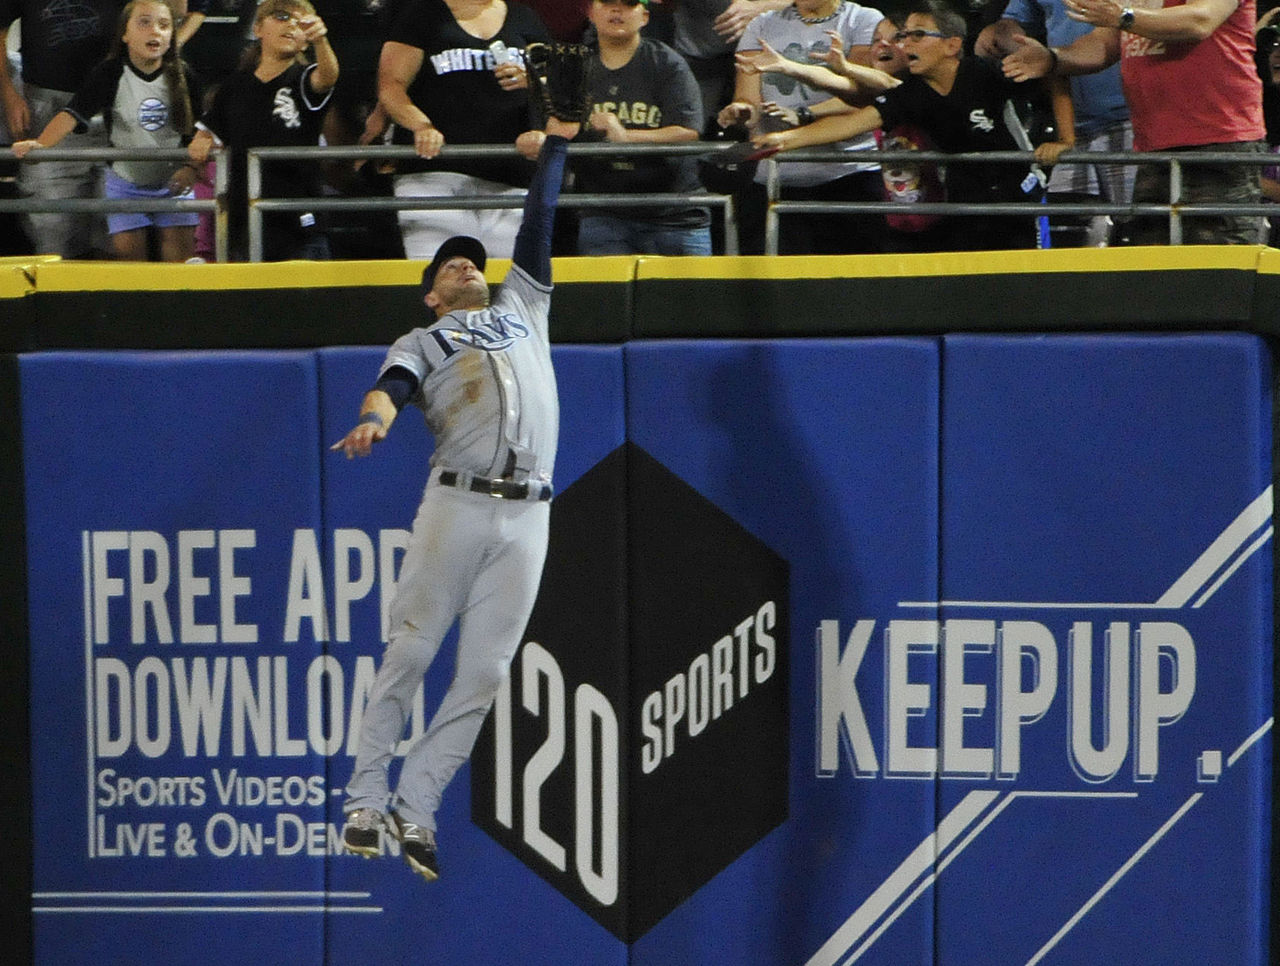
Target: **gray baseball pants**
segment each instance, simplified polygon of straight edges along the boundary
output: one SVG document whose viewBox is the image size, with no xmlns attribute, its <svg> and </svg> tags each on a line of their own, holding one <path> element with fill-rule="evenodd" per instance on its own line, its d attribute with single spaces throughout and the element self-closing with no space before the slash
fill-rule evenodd
<svg viewBox="0 0 1280 966">
<path fill-rule="evenodd" d="M 352 778 L 347 785 L 346 811 L 367 807 L 385 811 L 388 805 L 407 821 L 435 831 L 435 814 L 446 786 L 470 754 L 483 721 L 508 671 L 534 604 L 546 554 L 550 503 L 500 499 L 434 484 L 427 487 L 414 522 L 390 614 L 389 639 L 365 709 Z M 390 794 L 388 770 L 397 743 L 401 740 L 415 696 L 455 617 L 460 621 L 455 675 L 425 733 L 411 746 L 402 764 L 394 798 Z"/>
</svg>

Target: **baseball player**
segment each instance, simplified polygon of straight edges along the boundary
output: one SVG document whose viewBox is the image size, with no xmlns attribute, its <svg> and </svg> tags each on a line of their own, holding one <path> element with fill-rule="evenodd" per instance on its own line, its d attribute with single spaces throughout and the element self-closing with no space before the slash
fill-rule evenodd
<svg viewBox="0 0 1280 966">
<path fill-rule="evenodd" d="M 514 249 L 513 265 L 492 304 L 483 274 L 487 251 L 477 239 L 459 235 L 444 241 L 422 275 L 423 300 L 435 320 L 400 337 L 389 350 L 374 388 L 364 397 L 357 425 L 333 447 L 351 457 L 368 455 L 407 403 L 419 405 L 436 440 L 428 482 L 412 530 L 390 614 L 389 640 L 364 713 L 353 774 L 346 787 L 344 849 L 369 857 L 378 854 L 380 829 L 396 836 L 409 867 L 429 880 L 438 878 L 435 814 L 446 786 L 469 755 L 483 721 L 508 670 L 535 601 L 546 551 L 553 468 L 558 438 L 558 401 L 547 332 L 551 289 L 551 234 L 568 143 L 581 125 L 550 118 L 536 138 L 542 143 Z M 460 619 L 456 674 L 430 724 L 406 754 L 393 797 L 387 776 L 393 749 L 402 736 L 415 694 L 455 617 Z"/>
</svg>

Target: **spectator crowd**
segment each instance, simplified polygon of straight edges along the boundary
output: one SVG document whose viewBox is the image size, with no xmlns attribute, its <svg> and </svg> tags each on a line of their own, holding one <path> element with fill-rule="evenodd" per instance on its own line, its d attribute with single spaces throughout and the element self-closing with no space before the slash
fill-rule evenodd
<svg viewBox="0 0 1280 966">
<path fill-rule="evenodd" d="M 263 219 L 264 259 L 429 258 L 443 240 L 458 233 L 486 238 L 491 256 L 509 258 L 543 123 L 531 101 L 524 52 L 531 42 L 589 44 L 589 118 L 577 140 L 597 149 L 570 153 L 566 191 L 611 197 L 561 211 L 555 253 L 701 255 L 726 250 L 725 213 L 704 196 L 730 194 L 740 252 L 763 252 L 773 164 L 776 196 L 786 202 L 891 202 L 871 213 L 805 211 L 780 218 L 779 252 L 790 254 L 871 253 L 1168 243 L 1168 216 L 1055 216 L 1052 203 L 1094 200 L 1117 206 L 1169 201 L 1170 166 L 1081 160 L 1086 153 L 1212 152 L 1215 160 L 1181 164 L 1182 201 L 1207 206 L 1280 203 L 1280 164 L 1264 164 L 1280 145 L 1280 0 L 567 0 L 0 0 L 0 34 L 9 53 L 0 72 L 1 163 L 13 196 L 41 199 L 167 200 L 211 197 L 215 163 L 228 165 L 230 258 L 248 258 L 246 150 L 253 148 L 396 144 L 412 151 L 357 162 L 271 161 L 263 167 L 262 196 L 274 198 L 395 197 L 403 208 L 271 212 Z M 171 208 L 106 214 L 45 212 L 3 218 L 1 254 L 53 253 L 65 257 L 202 261 L 214 258 L 210 214 Z M 1271 239 L 1266 218 L 1231 210 L 1183 217 L 1184 242 L 1251 245 Z M 39 152 L 53 148 L 166 149 L 156 160 L 46 161 Z M 1034 160 L 879 161 L 875 148 L 947 154 L 1034 151 Z M 705 141 L 705 152 L 607 152 L 613 145 L 687 145 Z M 990 204 L 1043 202 L 1045 214 L 999 214 Z M 787 161 L 787 151 L 818 147 L 835 159 Z M 451 147 L 506 145 L 510 150 L 462 158 Z M 967 206 L 963 214 L 912 207 L 942 201 Z"/>
</svg>

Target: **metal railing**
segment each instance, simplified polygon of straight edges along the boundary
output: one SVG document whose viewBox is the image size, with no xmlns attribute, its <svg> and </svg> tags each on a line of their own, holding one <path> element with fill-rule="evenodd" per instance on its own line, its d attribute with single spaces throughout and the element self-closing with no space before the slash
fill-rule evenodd
<svg viewBox="0 0 1280 966">
<path fill-rule="evenodd" d="M 1067 151 L 1060 156 L 1058 164 L 1166 165 L 1170 172 L 1170 195 L 1168 203 L 1128 203 L 1086 202 L 1076 203 L 1006 202 L 998 204 L 975 204 L 948 202 L 902 204 L 898 202 L 806 202 L 781 200 L 781 165 L 787 162 L 873 160 L 885 162 L 935 163 L 939 165 L 972 163 L 1021 165 L 1029 169 L 1035 158 L 1031 152 L 1017 151 L 954 153 L 904 150 L 855 152 L 837 151 L 827 148 L 811 148 L 778 154 L 762 163 L 769 166 L 765 180 L 769 206 L 766 216 L 765 249 L 768 254 L 778 253 L 779 217 L 789 213 L 826 213 L 935 214 L 953 216 L 993 215 L 1028 216 L 1166 216 L 1169 220 L 1170 245 L 1182 245 L 1184 217 L 1220 215 L 1261 216 L 1280 214 L 1280 208 L 1273 204 L 1184 204 L 1183 199 L 1183 166 L 1199 164 L 1249 165 L 1259 167 L 1280 163 L 1280 156 L 1265 153 L 1247 154 L 1217 151 L 1113 152 Z"/>
<path fill-rule="evenodd" d="M 381 147 L 259 148 L 248 150 L 249 252 L 250 261 L 261 261 L 263 250 L 262 215 L 267 212 L 299 212 L 405 210 L 441 210 L 519 208 L 524 204 L 521 196 L 478 195 L 470 197 L 446 196 L 353 198 L 332 196 L 302 199 L 271 199 L 262 195 L 262 164 L 275 160 L 364 161 L 372 162 L 420 160 L 409 146 L 385 146 Z M 567 208 L 622 208 L 720 207 L 724 210 L 726 254 L 738 254 L 738 236 L 734 196 L 704 192 L 690 193 L 636 194 L 571 192 L 560 195 L 559 206 Z M 569 145 L 571 157 L 659 157 L 704 156 L 709 149 L 706 144 L 695 143 L 682 145 Z M 439 157 L 449 160 L 512 159 L 521 157 L 510 145 L 444 146 Z"/>
<path fill-rule="evenodd" d="M 221 242 L 216 252 L 219 260 L 226 260 L 226 199 L 229 175 L 225 165 L 218 165 L 213 187 L 214 199 L 180 199 L 176 198 L 132 199 L 79 198 L 47 199 L 35 197 L 0 199 L 0 213 L 87 213 L 102 214 L 126 212 L 211 212 L 215 219 L 215 237 Z M 54 148 L 41 149 L 31 152 L 19 164 L 36 164 L 61 162 L 170 161 L 177 166 L 188 159 L 184 149 L 131 148 Z M 14 158 L 12 149 L 5 149 L 4 154 Z"/>
<path fill-rule="evenodd" d="M 1280 213 L 1272 204 L 1184 204 L 1182 169 L 1191 164 L 1213 164 L 1266 166 L 1280 162 L 1277 155 L 1224 152 L 1064 152 L 1058 164 L 1166 165 L 1170 171 L 1169 202 L 1116 204 L 1103 202 L 1057 203 L 1016 202 L 969 204 L 950 202 L 927 203 L 790 201 L 781 198 L 780 167 L 791 162 L 985 164 L 1000 163 L 1030 166 L 1035 156 L 1019 151 L 951 154 L 910 150 L 845 152 L 827 148 L 810 148 L 785 153 L 763 161 L 768 205 L 765 230 L 765 253 L 777 254 L 780 218 L 790 214 L 823 213 L 1049 216 L 1161 216 L 1169 218 L 1171 245 L 1183 243 L 1183 218 L 1216 215 L 1261 216 Z M 271 198 L 262 195 L 262 165 L 271 161 L 302 160 L 313 162 L 391 162 L 417 159 L 408 146 L 259 148 L 248 151 L 249 260 L 262 260 L 262 215 L 270 211 L 353 212 L 521 207 L 521 196 L 426 196 L 418 198 L 336 195 L 309 198 Z M 214 213 L 215 249 L 219 262 L 228 259 L 229 165 L 217 164 L 212 199 L 0 199 L 0 213 L 104 213 L 134 211 Z M 687 194 L 570 193 L 561 195 L 560 206 L 584 209 L 619 208 L 719 207 L 724 211 L 726 254 L 738 253 L 737 214 L 732 194 L 703 192 Z M 108 162 L 118 160 L 186 160 L 182 149 L 49 148 L 30 153 L 22 163 L 70 162 Z M 732 144 L 693 142 L 679 145 L 569 145 L 570 157 L 708 157 Z M 519 156 L 511 145 L 445 146 L 440 157 L 455 160 L 514 158 Z M 225 160 L 219 151 L 213 159 Z"/>
</svg>

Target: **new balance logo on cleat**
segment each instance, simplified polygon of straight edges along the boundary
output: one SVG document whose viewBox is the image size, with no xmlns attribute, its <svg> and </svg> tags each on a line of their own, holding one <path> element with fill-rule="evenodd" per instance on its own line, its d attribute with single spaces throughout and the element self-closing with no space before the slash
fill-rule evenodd
<svg viewBox="0 0 1280 966">
<path fill-rule="evenodd" d="M 374 808 L 358 808 L 347 814 L 342 836 L 344 849 L 348 852 L 371 858 L 380 854 L 379 835 L 385 824 L 383 815 Z"/>
<path fill-rule="evenodd" d="M 435 881 L 439 875 L 435 839 L 432 831 L 416 824 L 405 821 L 393 812 L 388 815 L 387 828 L 394 834 L 401 844 L 402 855 L 410 867 L 429 881 Z"/>
</svg>

